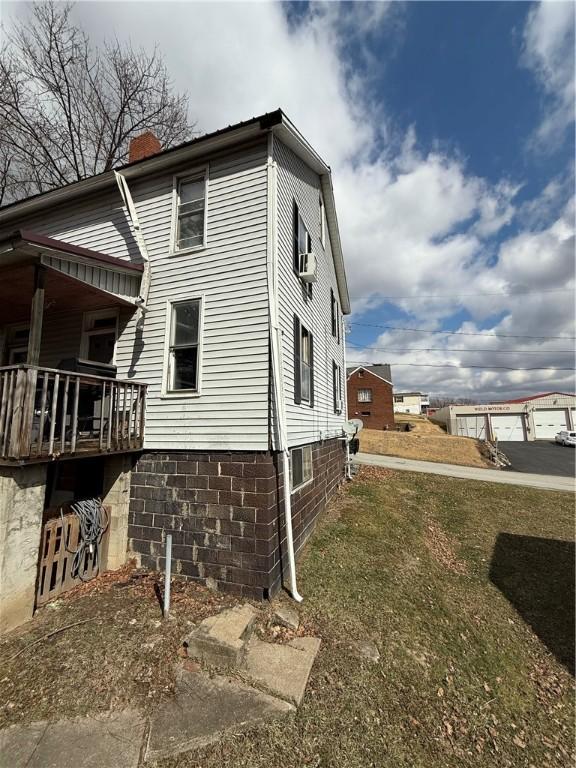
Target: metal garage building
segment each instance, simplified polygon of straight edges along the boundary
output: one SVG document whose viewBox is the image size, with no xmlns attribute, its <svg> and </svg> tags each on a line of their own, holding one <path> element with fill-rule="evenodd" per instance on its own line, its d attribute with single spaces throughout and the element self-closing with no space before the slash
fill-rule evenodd
<svg viewBox="0 0 576 768">
<path fill-rule="evenodd" d="M 449 434 L 485 439 L 502 441 L 547 440 L 553 439 L 558 431 L 576 429 L 576 396 L 572 394 L 553 392 L 487 405 L 455 405 L 447 406 L 435 412 L 434 420 L 446 424 Z"/>
</svg>

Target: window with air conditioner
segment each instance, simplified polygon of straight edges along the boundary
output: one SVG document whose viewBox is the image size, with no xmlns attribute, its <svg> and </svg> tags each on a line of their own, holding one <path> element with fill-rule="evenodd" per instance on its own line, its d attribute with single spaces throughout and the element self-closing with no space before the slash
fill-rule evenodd
<svg viewBox="0 0 576 768">
<path fill-rule="evenodd" d="M 368 388 L 364 389 L 359 389 L 357 393 L 357 401 L 360 403 L 372 403 L 372 389 Z"/>
<path fill-rule="evenodd" d="M 312 275 L 311 279 L 306 278 L 303 282 L 307 296 L 311 298 L 312 294 L 312 283 L 315 278 L 316 264 L 316 260 L 312 250 L 312 243 L 311 238 L 305 225 L 296 201 L 294 199 L 293 204 L 293 269 L 296 275 L 302 280 L 302 275 Z"/>
<path fill-rule="evenodd" d="M 312 450 L 311 445 L 290 449 L 290 471 L 291 491 L 293 492 L 310 482 L 313 478 L 313 473 Z"/>
</svg>

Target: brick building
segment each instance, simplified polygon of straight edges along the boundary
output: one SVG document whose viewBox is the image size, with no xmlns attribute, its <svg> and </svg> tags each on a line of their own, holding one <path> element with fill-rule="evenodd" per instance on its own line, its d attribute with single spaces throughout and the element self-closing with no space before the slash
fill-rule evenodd
<svg viewBox="0 0 576 768">
<path fill-rule="evenodd" d="M 360 418 L 367 429 L 394 429 L 395 424 L 394 419 L 393 389 L 390 365 L 378 364 L 369 366 L 355 366 L 347 369 L 347 390 L 348 418 Z"/>
</svg>

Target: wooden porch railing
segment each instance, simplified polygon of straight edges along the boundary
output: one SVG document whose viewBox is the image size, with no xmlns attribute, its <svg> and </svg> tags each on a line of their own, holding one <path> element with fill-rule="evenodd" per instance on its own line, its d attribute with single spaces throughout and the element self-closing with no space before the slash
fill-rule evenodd
<svg viewBox="0 0 576 768">
<path fill-rule="evenodd" d="M 24 462 L 49 460 L 61 457 L 88 454 L 94 455 L 137 450 L 143 447 L 146 384 L 128 380 L 110 379 L 98 376 L 22 364 L 0 368 L 0 458 L 4 463 L 16 461 Z"/>
</svg>

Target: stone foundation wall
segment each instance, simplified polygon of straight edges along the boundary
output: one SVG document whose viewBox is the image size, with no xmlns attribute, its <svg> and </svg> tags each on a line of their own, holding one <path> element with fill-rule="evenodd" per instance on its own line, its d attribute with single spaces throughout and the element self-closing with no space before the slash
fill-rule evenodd
<svg viewBox="0 0 576 768">
<path fill-rule="evenodd" d="M 259 599 L 269 597 L 280 587 L 285 556 L 285 540 L 282 508 L 283 476 L 279 454 L 266 452 L 238 453 L 174 452 L 167 453 L 147 452 L 141 455 L 132 473 L 128 541 L 129 550 L 138 555 L 143 566 L 157 570 L 165 570 L 164 543 L 167 532 L 173 535 L 173 568 L 176 575 L 199 580 L 214 588 L 241 596 Z M 295 548 L 300 550 L 313 529 L 316 519 L 343 478 L 345 457 L 342 441 L 333 440 L 313 445 L 314 481 L 292 495 Z"/>
</svg>

